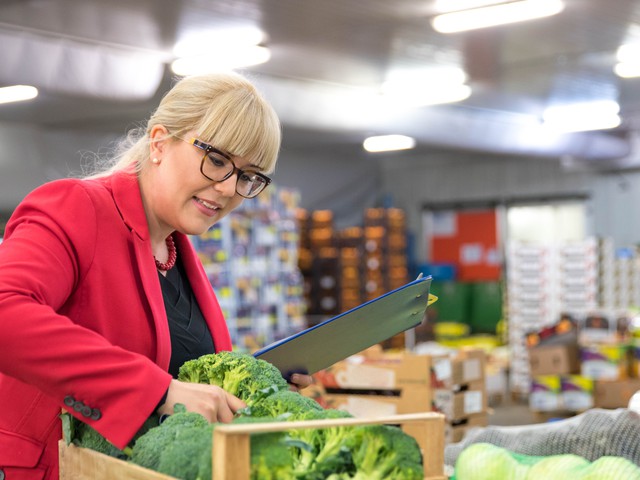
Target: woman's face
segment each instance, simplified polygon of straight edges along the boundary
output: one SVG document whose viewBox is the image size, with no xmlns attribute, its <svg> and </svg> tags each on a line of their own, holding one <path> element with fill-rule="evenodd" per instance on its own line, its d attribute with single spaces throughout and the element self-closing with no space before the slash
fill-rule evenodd
<svg viewBox="0 0 640 480">
<path fill-rule="evenodd" d="M 155 225 L 162 232 L 179 231 L 186 234 L 197 235 L 204 233 L 213 225 L 240 205 L 244 199 L 236 191 L 237 173 L 222 182 L 213 182 L 202 175 L 200 167 L 204 151 L 185 141 L 196 135 L 191 135 L 183 140 L 175 138 L 153 143 L 151 149 L 151 160 L 146 168 L 149 180 L 146 184 L 148 188 L 145 194 L 147 214 L 151 229 Z M 231 157 L 239 170 L 249 166 L 249 162 L 241 157 Z M 160 160 L 156 163 L 152 162 L 154 158 Z"/>
</svg>

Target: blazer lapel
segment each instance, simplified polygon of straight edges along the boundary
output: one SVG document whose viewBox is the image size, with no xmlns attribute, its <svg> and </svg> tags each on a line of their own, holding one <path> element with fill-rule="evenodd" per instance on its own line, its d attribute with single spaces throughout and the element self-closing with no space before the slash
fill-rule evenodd
<svg viewBox="0 0 640 480">
<path fill-rule="evenodd" d="M 118 173 L 110 177 L 113 191 L 114 200 L 120 212 L 124 222 L 130 230 L 131 240 L 135 254 L 135 260 L 138 267 L 143 289 L 152 314 L 157 336 L 157 349 L 155 362 L 163 368 L 168 369 L 171 355 L 171 346 L 168 322 L 158 275 L 153 258 L 149 236 L 148 227 L 136 174 Z"/>
</svg>

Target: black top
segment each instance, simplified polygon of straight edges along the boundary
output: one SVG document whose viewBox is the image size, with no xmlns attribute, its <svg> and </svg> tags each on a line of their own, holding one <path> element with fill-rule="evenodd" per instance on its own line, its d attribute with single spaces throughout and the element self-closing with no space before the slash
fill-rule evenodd
<svg viewBox="0 0 640 480">
<path fill-rule="evenodd" d="M 180 366 L 185 362 L 205 354 L 214 353 L 215 349 L 210 331 L 194 295 L 180 259 L 178 259 L 175 266 L 167 272 L 166 277 L 158 272 L 169 326 L 172 352 L 170 361 L 169 372 L 173 377 L 177 378 Z"/>
</svg>

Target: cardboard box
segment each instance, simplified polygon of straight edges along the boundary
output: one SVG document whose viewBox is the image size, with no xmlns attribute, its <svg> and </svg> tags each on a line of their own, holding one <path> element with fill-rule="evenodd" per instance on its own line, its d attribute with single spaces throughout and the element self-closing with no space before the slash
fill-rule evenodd
<svg viewBox="0 0 640 480">
<path fill-rule="evenodd" d="M 580 373 L 579 350 L 576 343 L 569 344 L 549 345 L 539 346 L 529 349 L 529 360 L 531 376 L 550 375 L 559 375 Z"/>
<path fill-rule="evenodd" d="M 403 353 L 398 355 L 388 354 L 355 356 L 335 364 L 327 369 L 314 374 L 315 380 L 326 388 L 357 389 L 396 389 L 408 385 L 427 385 L 433 388 L 443 388 L 452 386 L 453 367 L 451 358 L 447 355 L 438 356 L 407 354 Z"/>
<path fill-rule="evenodd" d="M 561 380 L 559 375 L 532 376 L 531 385 L 531 389 L 529 395 L 529 406 L 532 411 L 541 412 L 555 411 L 561 409 Z"/>
<path fill-rule="evenodd" d="M 452 384 L 459 385 L 484 380 L 485 376 L 486 354 L 483 350 L 477 349 L 462 349 L 452 361 Z"/>
<path fill-rule="evenodd" d="M 561 377 L 561 404 L 562 408 L 571 411 L 578 412 L 588 410 L 594 406 L 594 381 L 590 378 L 579 375 L 566 375 Z"/>
<path fill-rule="evenodd" d="M 626 345 L 614 344 L 591 344 L 589 345 L 583 345 L 580 350 L 581 366 L 581 375 L 597 380 L 615 380 L 628 378 L 629 368 L 628 348 Z"/>
<path fill-rule="evenodd" d="M 635 379 L 613 380 L 596 380 L 594 392 L 594 406 L 598 408 L 614 409 L 617 408 L 627 408 L 630 398 L 638 391 L 640 391 L 640 379 L 634 378 Z"/>
</svg>

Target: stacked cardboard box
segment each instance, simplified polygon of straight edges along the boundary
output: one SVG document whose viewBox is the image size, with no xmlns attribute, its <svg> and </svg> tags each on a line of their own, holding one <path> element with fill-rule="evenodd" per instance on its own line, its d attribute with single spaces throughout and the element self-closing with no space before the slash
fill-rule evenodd
<svg viewBox="0 0 640 480">
<path fill-rule="evenodd" d="M 298 223 L 300 231 L 300 251 L 299 255 L 300 269 L 304 277 L 305 297 L 308 307 L 308 323 L 313 324 L 332 316 L 358 306 L 364 302 L 378 297 L 409 282 L 405 213 L 398 208 L 371 208 L 364 212 L 363 226 L 346 227 L 338 231 L 334 225 L 333 213 L 328 210 L 298 211 Z M 404 347 L 403 342 L 395 346 Z"/>
<path fill-rule="evenodd" d="M 594 407 L 607 408 L 619 408 L 626 407 L 631 396 L 640 387 L 633 355 L 634 349 L 630 346 L 629 333 L 622 325 L 629 325 L 629 318 L 624 316 L 608 316 L 601 310 L 582 317 L 576 315 L 570 316 L 565 314 L 559 324 L 528 335 L 530 367 L 532 379 L 529 401 L 531 409 L 538 412 L 544 412 L 565 410 L 570 412 L 581 411 Z M 567 330 L 569 323 L 574 330 Z"/>
<path fill-rule="evenodd" d="M 362 354 L 352 357 L 316 374 L 314 387 L 302 391 L 325 407 L 345 410 L 357 417 L 369 417 L 430 411 L 436 411 L 444 414 L 447 421 L 446 438 L 448 442 L 458 442 L 470 427 L 487 425 L 487 398 L 485 384 L 485 353 L 481 350 L 461 350 L 455 355 L 422 355 L 407 353 L 391 353 L 370 349 Z"/>
</svg>

